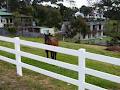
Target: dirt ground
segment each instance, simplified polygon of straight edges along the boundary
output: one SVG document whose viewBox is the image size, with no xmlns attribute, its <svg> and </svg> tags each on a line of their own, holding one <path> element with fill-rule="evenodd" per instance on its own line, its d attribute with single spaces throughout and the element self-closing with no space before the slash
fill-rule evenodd
<svg viewBox="0 0 120 90">
<path fill-rule="evenodd" d="M 5 62 L 1 61 L 0 62 L 0 90 L 68 90 L 63 87 L 59 85 L 57 86 L 53 86 L 55 85 L 51 82 L 51 78 L 49 77 L 44 76 L 36 73 L 33 73 L 31 76 L 31 72 L 33 71 L 23 70 L 27 73 L 23 73 L 25 74 L 21 77 L 16 75 L 16 73 L 15 66 L 10 66 L 12 65 Z"/>
<path fill-rule="evenodd" d="M 106 49 L 106 50 L 116 52 L 120 52 L 120 46 L 111 46 Z"/>
</svg>

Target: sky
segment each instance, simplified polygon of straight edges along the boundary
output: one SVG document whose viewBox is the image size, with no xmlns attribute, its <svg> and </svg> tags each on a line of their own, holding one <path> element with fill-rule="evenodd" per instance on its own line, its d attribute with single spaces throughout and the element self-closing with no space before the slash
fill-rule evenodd
<svg viewBox="0 0 120 90">
<path fill-rule="evenodd" d="M 90 4 L 87 2 L 91 0 L 75 0 L 74 1 L 76 2 L 75 5 L 78 9 L 79 8 L 83 5 L 89 6 L 88 5 Z M 64 2 L 57 2 L 59 3 L 63 3 L 65 6 L 70 7 L 70 3 L 68 2 L 69 0 L 68 1 L 64 0 Z M 43 5 L 47 5 L 45 4 L 53 6 L 54 7 L 56 7 L 56 5 L 52 5 L 51 4 L 50 2 L 46 3 L 42 3 Z M 92 1 L 96 1 L 94 0 L 92 0 Z"/>
<path fill-rule="evenodd" d="M 88 5 L 88 4 L 87 0 L 73 0 L 76 2 L 76 6 L 79 8 L 83 5 Z"/>
<path fill-rule="evenodd" d="M 95 3 L 97 3 L 101 1 L 99 0 L 74 0 L 76 3 L 76 7 L 80 8 L 80 7 L 84 5 L 87 6 L 89 5 L 90 6 L 94 4 Z M 68 4 L 66 5 L 69 6 L 68 2 L 66 2 L 64 1 L 68 1 L 70 0 L 65 0 L 63 1 Z"/>
<path fill-rule="evenodd" d="M 80 8 L 82 5 L 88 5 L 88 4 L 87 0 L 74 0 L 76 3 L 76 7 Z M 70 6 L 69 2 L 68 1 L 70 0 L 64 0 L 64 3 L 63 4 L 68 7 Z"/>
</svg>

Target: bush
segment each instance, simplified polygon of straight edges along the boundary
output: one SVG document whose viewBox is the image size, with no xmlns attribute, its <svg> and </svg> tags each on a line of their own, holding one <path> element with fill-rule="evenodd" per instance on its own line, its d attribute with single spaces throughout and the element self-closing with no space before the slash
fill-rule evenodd
<svg viewBox="0 0 120 90">
<path fill-rule="evenodd" d="M 15 27 L 8 27 L 7 30 L 10 34 L 16 34 L 17 31 Z"/>
</svg>

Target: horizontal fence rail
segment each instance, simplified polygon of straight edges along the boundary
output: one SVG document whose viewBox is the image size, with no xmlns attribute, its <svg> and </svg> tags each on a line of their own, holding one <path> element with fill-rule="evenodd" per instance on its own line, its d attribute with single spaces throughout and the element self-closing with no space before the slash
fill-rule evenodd
<svg viewBox="0 0 120 90">
<path fill-rule="evenodd" d="M 9 42 L 13 43 L 15 47 L 15 49 L 13 49 L 6 47 L 0 46 L 0 50 L 3 51 L 17 55 L 16 56 L 16 60 L 8 58 L 9 57 L 1 56 L 0 54 L 0 60 L 2 60 L 16 65 L 17 73 L 18 75 L 22 76 L 22 67 L 39 73 L 48 76 L 52 77 L 56 79 L 61 80 L 65 82 L 70 83 L 79 87 L 77 88 L 80 90 L 90 89 L 88 90 L 108 90 L 85 82 L 85 74 L 86 74 L 97 77 L 107 80 L 117 83 L 120 83 L 120 77 L 115 75 L 114 75 L 99 71 L 88 68 L 85 67 L 85 59 L 87 58 L 91 60 L 94 60 L 111 64 L 115 65 L 120 66 L 120 59 L 118 58 L 111 57 L 87 52 L 83 49 L 77 50 L 70 49 L 59 47 L 47 45 L 40 43 L 33 42 L 29 41 L 21 40 L 17 37 L 16 38 L 12 38 L 0 36 L 0 40 L 2 41 Z M 21 51 L 20 49 L 20 45 L 23 45 L 35 48 L 43 49 L 57 52 L 70 55 L 76 56 L 80 57 L 78 59 L 79 64 L 77 65 L 75 65 L 67 63 L 61 61 L 55 60 L 48 58 L 47 58 L 33 54 L 26 52 Z M 78 72 L 79 79 L 78 80 L 65 76 L 49 71 L 39 68 L 35 66 L 34 66 L 21 62 L 21 58 L 22 56 L 25 57 L 42 62 L 52 65 L 54 65 L 63 68 L 71 70 Z"/>
<path fill-rule="evenodd" d="M 108 90 L 103 88 L 102 88 L 88 83 L 85 83 L 84 86 L 86 89 L 93 90 Z"/>
<path fill-rule="evenodd" d="M 12 59 L 5 57 L 0 55 L 0 60 L 2 60 L 8 62 L 12 64 L 15 64 L 16 66 L 16 61 Z"/>
<path fill-rule="evenodd" d="M 28 53 L 22 51 L 21 50 L 20 55 L 26 57 L 39 61 L 50 64 L 54 65 L 65 68 L 70 70 L 77 71 L 78 71 L 78 66 L 76 65 L 70 64 L 63 62 L 51 59 L 40 56 Z"/>
<path fill-rule="evenodd" d="M 72 84 L 77 85 L 78 85 L 78 81 L 74 79 L 68 77 L 58 74 L 52 72 L 42 69 L 39 68 L 34 66 L 23 63 L 20 63 L 22 67 L 27 68 L 25 69 L 29 69 L 36 72 L 43 74 L 47 76 L 54 77 L 56 79 L 58 79 Z"/>
<path fill-rule="evenodd" d="M 17 52 L 13 49 L 8 48 L 6 47 L 0 46 L 0 50 L 7 52 L 14 54 Z"/>
<path fill-rule="evenodd" d="M 71 55 L 76 56 L 80 55 L 79 54 L 77 50 L 69 49 L 61 47 L 52 46 L 40 43 L 30 42 L 31 41 L 20 40 L 20 42 L 22 45 L 29 46 L 42 49 L 53 51 L 60 53 Z"/>
<path fill-rule="evenodd" d="M 116 65 L 120 66 L 120 59 L 118 58 L 111 57 L 97 54 L 92 53 L 88 52 L 86 52 L 86 58 L 98 61 L 107 63 Z"/>
<path fill-rule="evenodd" d="M 106 73 L 95 70 L 87 68 L 86 69 L 86 74 L 98 77 L 104 79 L 117 83 L 120 83 L 120 77 L 118 76 L 113 75 Z"/>
<path fill-rule="evenodd" d="M 0 36 L 0 40 L 2 41 L 14 43 L 14 40 L 16 39 L 7 37 Z"/>
</svg>

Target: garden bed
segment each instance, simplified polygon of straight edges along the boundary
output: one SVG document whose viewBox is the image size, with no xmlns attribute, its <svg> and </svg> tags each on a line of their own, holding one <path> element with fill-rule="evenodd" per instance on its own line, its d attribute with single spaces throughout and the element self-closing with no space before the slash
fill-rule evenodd
<svg viewBox="0 0 120 90">
<path fill-rule="evenodd" d="M 119 52 L 120 52 L 120 46 L 109 46 L 106 50 L 110 51 Z"/>
</svg>

